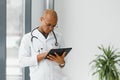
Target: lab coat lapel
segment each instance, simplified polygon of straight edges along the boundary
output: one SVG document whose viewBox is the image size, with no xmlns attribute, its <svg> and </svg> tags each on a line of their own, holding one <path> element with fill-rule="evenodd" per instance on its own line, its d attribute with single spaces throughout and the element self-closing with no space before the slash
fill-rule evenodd
<svg viewBox="0 0 120 80">
<path fill-rule="evenodd" d="M 38 28 L 35 33 L 36 36 L 37 34 L 38 39 L 39 39 L 44 42 L 45 40 L 46 42 L 46 40 L 42 33 L 38 31 Z"/>
<path fill-rule="evenodd" d="M 47 40 L 53 38 L 54 37 L 52 32 L 50 32 L 47 38 Z"/>
<path fill-rule="evenodd" d="M 47 39 L 44 37 L 42 33 L 37 30 L 36 29 L 35 35 L 37 35 L 37 36 L 40 40 L 45 41 L 49 39 L 54 37 L 52 32 L 49 33 Z"/>
</svg>

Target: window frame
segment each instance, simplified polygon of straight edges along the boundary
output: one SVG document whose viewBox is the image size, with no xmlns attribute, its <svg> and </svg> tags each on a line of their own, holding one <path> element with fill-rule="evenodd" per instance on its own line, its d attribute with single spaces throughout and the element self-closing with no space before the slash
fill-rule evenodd
<svg viewBox="0 0 120 80">
<path fill-rule="evenodd" d="M 6 80 L 6 3 L 7 5 L 6 1 L 7 0 L 0 0 L 0 80 Z M 32 31 L 31 30 L 31 0 L 25 0 L 25 33 Z M 28 72 L 29 72 L 29 68 L 25 68 L 24 79 L 25 80 L 30 80 Z"/>
</svg>

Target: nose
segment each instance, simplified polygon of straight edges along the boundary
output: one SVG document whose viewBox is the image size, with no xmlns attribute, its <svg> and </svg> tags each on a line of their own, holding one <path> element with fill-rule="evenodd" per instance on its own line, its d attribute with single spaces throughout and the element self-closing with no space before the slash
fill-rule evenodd
<svg viewBox="0 0 120 80">
<path fill-rule="evenodd" d="M 54 29 L 54 26 L 50 25 L 52 26 L 49 26 L 49 29 L 52 30 Z"/>
</svg>

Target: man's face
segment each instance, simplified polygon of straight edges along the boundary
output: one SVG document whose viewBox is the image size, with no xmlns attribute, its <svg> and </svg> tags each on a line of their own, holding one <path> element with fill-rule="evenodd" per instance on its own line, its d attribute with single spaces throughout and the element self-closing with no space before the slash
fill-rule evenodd
<svg viewBox="0 0 120 80">
<path fill-rule="evenodd" d="M 46 16 L 46 18 L 42 17 L 41 21 L 42 23 L 41 22 L 43 32 L 45 32 L 47 34 L 51 32 L 53 30 L 57 23 L 57 18 L 55 18 L 51 16 Z"/>
</svg>

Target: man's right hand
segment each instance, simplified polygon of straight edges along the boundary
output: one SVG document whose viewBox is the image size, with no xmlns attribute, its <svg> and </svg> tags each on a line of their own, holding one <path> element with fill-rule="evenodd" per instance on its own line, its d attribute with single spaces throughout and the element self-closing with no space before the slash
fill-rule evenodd
<svg viewBox="0 0 120 80">
<path fill-rule="evenodd" d="M 37 60 L 38 62 L 45 58 L 46 57 L 48 52 L 44 52 L 42 53 L 37 55 Z"/>
</svg>

